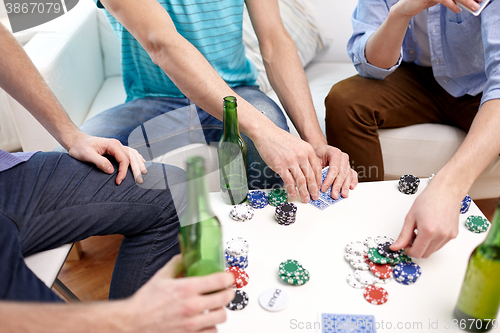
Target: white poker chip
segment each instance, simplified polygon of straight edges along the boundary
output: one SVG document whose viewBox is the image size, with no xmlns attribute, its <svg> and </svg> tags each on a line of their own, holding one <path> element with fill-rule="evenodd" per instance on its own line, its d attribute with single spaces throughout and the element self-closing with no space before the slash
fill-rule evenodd
<svg viewBox="0 0 500 333">
<path fill-rule="evenodd" d="M 353 267 L 354 268 L 358 270 L 365 270 L 365 271 L 370 269 L 370 265 L 363 259 L 363 261 L 351 261 L 350 263 Z"/>
<path fill-rule="evenodd" d="M 375 241 L 372 237 L 367 237 L 364 241 L 364 245 L 368 247 L 369 248 L 377 247 L 378 244 Z"/>
<path fill-rule="evenodd" d="M 379 236 L 375 238 L 375 243 L 376 241 L 377 245 L 379 244 L 388 242 L 392 244 L 393 242 L 394 244 L 394 239 L 393 239 L 389 237 L 383 236 Z M 376 245 L 375 247 L 377 247 Z"/>
<path fill-rule="evenodd" d="M 238 204 L 233 207 L 229 214 L 232 219 L 238 221 L 247 221 L 253 218 L 254 214 L 254 208 L 253 208 L 247 204 Z"/>
<path fill-rule="evenodd" d="M 393 277 L 390 277 L 386 279 L 380 279 L 379 277 L 377 283 L 384 284 L 386 284 L 392 281 L 393 279 Z"/>
<path fill-rule="evenodd" d="M 358 281 L 355 277 L 354 272 L 350 272 L 346 277 L 346 280 L 349 285 L 354 288 L 361 289 L 367 288 L 365 287 L 368 286 Z"/>
<path fill-rule="evenodd" d="M 261 307 L 268 311 L 275 312 L 280 311 L 286 308 L 290 302 L 289 294 L 284 289 L 280 288 L 269 288 L 261 293 L 259 296 L 259 303 Z"/>
<path fill-rule="evenodd" d="M 354 241 L 356 242 L 352 242 L 346 245 L 346 252 L 358 256 L 363 256 L 367 254 L 368 252 L 368 248 L 364 243 L 359 241 Z"/>
<path fill-rule="evenodd" d="M 365 285 L 373 285 L 379 282 L 379 279 L 370 271 L 361 270 L 357 270 L 353 273 L 357 281 Z"/>
<path fill-rule="evenodd" d="M 351 254 L 347 252 L 346 252 L 344 256 L 346 261 L 351 262 L 364 262 L 365 260 L 364 256 L 359 256 Z"/>
<path fill-rule="evenodd" d="M 248 255 L 249 247 L 249 246 L 248 242 L 241 237 L 236 237 L 238 238 L 233 238 L 226 243 L 226 250 L 228 254 L 235 257 Z"/>
</svg>

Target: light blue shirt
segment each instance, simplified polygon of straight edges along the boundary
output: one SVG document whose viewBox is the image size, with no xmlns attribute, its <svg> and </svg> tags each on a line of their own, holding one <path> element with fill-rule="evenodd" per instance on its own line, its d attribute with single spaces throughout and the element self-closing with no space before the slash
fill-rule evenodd
<svg viewBox="0 0 500 333">
<path fill-rule="evenodd" d="M 451 96 L 458 97 L 468 94 L 474 96 L 483 91 L 481 104 L 489 100 L 500 98 L 500 0 L 492 0 L 478 17 L 465 10 L 458 14 L 439 4 L 428 9 L 428 30 L 430 45 L 432 69 L 436 80 Z M 365 56 L 365 50 L 367 41 L 387 17 L 390 9 L 398 0 L 360 0 L 352 16 L 353 34 L 348 43 L 347 49 L 350 57 L 359 74 L 364 77 L 382 80 L 400 65 L 401 61 L 410 62 L 415 62 L 419 51 L 414 36 L 414 18 L 410 23 L 403 42 L 400 59 L 396 65 L 388 69 L 379 68 L 368 63 Z"/>
<path fill-rule="evenodd" d="M 255 85 L 258 73 L 254 65 L 246 58 L 242 32 L 244 0 L 157 0 L 160 4 L 169 14 L 178 32 L 192 44 L 208 61 L 230 87 L 246 85 Z M 121 43 L 122 69 L 122 75 L 128 101 L 139 98 L 148 97 L 185 97 L 159 66 L 153 63 L 150 57 L 141 45 L 123 25 L 106 11 L 106 15 Z M 102 5 L 98 0 L 94 0 L 101 9 Z M 200 85 L 206 84 L 200 81 Z"/>
</svg>

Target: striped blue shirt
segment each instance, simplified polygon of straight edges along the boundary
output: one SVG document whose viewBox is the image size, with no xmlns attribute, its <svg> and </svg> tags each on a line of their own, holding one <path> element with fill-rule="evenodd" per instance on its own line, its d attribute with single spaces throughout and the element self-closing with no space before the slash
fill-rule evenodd
<svg viewBox="0 0 500 333">
<path fill-rule="evenodd" d="M 185 38 L 196 47 L 230 87 L 245 85 L 256 85 L 257 71 L 254 65 L 246 58 L 242 35 L 244 0 L 159 0 L 159 2 L 169 14 L 179 34 Z M 153 63 L 148 54 L 135 38 L 113 17 L 105 10 L 106 15 L 121 43 L 122 69 L 123 80 L 127 96 L 127 101 L 145 97 L 185 97 L 159 66 Z M 98 7 L 102 8 L 101 2 L 94 0 Z"/>
<path fill-rule="evenodd" d="M 4 171 L 30 159 L 36 152 L 10 153 L 3 150 L 0 150 L 0 172 Z"/>
</svg>

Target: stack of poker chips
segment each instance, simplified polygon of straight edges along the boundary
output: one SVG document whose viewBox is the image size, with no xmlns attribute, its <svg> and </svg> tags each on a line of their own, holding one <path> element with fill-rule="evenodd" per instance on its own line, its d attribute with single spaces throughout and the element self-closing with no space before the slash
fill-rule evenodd
<svg viewBox="0 0 500 333">
<path fill-rule="evenodd" d="M 244 270 L 248 267 L 248 256 L 249 246 L 246 240 L 240 237 L 236 237 L 238 238 L 233 238 L 226 243 L 225 256 L 226 263 L 226 267 L 234 266 L 240 268 Z"/>
<path fill-rule="evenodd" d="M 286 190 L 279 188 L 275 188 L 270 191 L 268 195 L 268 200 L 269 204 L 276 207 L 277 206 L 282 203 L 284 203 L 288 201 L 287 194 Z"/>
<path fill-rule="evenodd" d="M 232 286 L 231 287 L 233 288 L 240 289 L 244 287 L 248 284 L 249 280 L 249 277 L 247 273 L 242 269 L 238 267 L 233 266 L 229 266 L 231 267 L 226 268 L 226 272 L 232 273 L 234 278 L 234 282 Z"/>
<path fill-rule="evenodd" d="M 463 200 L 461 204 L 460 213 L 463 214 L 467 213 L 470 207 L 472 201 L 471 197 L 467 194 L 465 198 Z"/>
<path fill-rule="evenodd" d="M 255 209 L 261 209 L 268 205 L 268 197 L 266 193 L 262 191 L 258 190 L 255 191 L 251 191 L 247 194 L 247 198 L 250 206 Z"/>
<path fill-rule="evenodd" d="M 411 195 L 409 194 L 414 194 L 417 192 L 419 184 L 420 184 L 420 180 L 418 177 L 411 175 L 402 175 L 400 179 L 398 185 L 398 189 L 401 193 Z"/>
<path fill-rule="evenodd" d="M 279 276 L 281 280 L 291 285 L 297 286 L 301 286 L 309 281 L 310 277 L 309 271 L 307 270 L 296 260 L 288 259 L 290 260 L 283 261 L 279 266 Z"/>
<path fill-rule="evenodd" d="M 415 263 L 411 262 L 401 262 L 393 268 L 393 275 L 395 280 L 400 283 L 405 285 L 409 285 L 414 284 L 421 275 L 422 272 L 420 266 Z"/>
<path fill-rule="evenodd" d="M 296 221 L 297 207 L 295 204 L 287 202 L 279 204 L 276 208 L 275 213 L 275 217 L 277 221 L 280 225 L 287 225 L 285 226 L 292 224 Z"/>
<path fill-rule="evenodd" d="M 485 218 L 481 216 L 474 215 L 470 215 L 466 220 L 465 225 L 469 231 L 476 233 L 482 233 L 486 232 L 491 225 L 491 223 Z"/>
<path fill-rule="evenodd" d="M 238 204 L 233 207 L 229 214 L 232 219 L 236 221 L 242 221 L 244 222 L 249 220 L 253 218 L 254 214 L 254 210 L 250 205 L 246 204 Z"/>
</svg>

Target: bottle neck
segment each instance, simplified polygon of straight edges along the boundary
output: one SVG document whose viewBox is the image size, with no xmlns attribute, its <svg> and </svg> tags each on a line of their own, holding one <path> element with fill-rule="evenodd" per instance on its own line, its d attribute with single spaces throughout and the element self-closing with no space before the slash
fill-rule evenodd
<svg viewBox="0 0 500 333">
<path fill-rule="evenodd" d="M 235 103 L 225 103 L 224 106 L 223 121 L 224 127 L 224 131 L 223 135 L 226 136 L 230 136 L 239 135 L 239 129 L 237 113 L 237 109 Z"/>
<path fill-rule="evenodd" d="M 191 216 L 190 223 L 200 222 L 205 219 L 207 215 L 213 216 L 209 200 L 205 176 L 205 170 L 203 165 L 191 165 L 188 163 L 187 173 L 188 187 L 188 209 L 187 213 Z"/>
<path fill-rule="evenodd" d="M 494 215 L 490 229 L 487 237 L 483 244 L 489 246 L 495 246 L 500 248 L 500 203 Z"/>
</svg>

